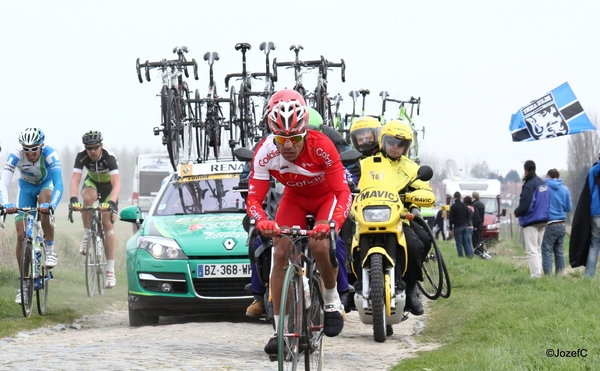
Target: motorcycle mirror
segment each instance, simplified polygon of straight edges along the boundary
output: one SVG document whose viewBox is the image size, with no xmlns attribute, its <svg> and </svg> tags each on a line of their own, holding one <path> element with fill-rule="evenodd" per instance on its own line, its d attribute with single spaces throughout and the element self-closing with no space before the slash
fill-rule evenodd
<svg viewBox="0 0 600 371">
<path fill-rule="evenodd" d="M 253 156 L 253 151 L 246 148 L 238 148 L 233 151 L 234 156 L 239 160 L 242 161 L 251 161 Z"/>
<path fill-rule="evenodd" d="M 433 170 L 430 166 L 424 165 L 418 169 L 417 178 L 418 179 L 424 181 L 429 181 L 433 176 Z"/>
</svg>

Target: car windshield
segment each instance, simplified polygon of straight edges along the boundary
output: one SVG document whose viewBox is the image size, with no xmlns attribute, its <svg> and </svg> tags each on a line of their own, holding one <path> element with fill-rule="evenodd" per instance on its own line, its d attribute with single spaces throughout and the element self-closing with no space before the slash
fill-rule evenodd
<svg viewBox="0 0 600 371">
<path fill-rule="evenodd" d="M 245 205 L 244 200 L 239 192 L 234 192 L 233 188 L 238 186 L 239 180 L 238 176 L 229 178 L 198 180 L 185 182 L 171 181 L 167 186 L 156 206 L 154 214 L 159 216 L 189 214 L 200 214 L 220 212 L 245 212 Z"/>
<path fill-rule="evenodd" d="M 485 206 L 485 213 L 487 214 L 491 214 L 495 215 L 499 213 L 498 212 L 497 202 L 496 198 L 480 198 L 480 200 Z"/>
</svg>

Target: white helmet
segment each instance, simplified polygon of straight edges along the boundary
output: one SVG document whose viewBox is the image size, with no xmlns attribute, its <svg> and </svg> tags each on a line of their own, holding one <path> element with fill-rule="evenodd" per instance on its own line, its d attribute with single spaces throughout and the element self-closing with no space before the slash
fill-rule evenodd
<svg viewBox="0 0 600 371">
<path fill-rule="evenodd" d="M 45 136 L 42 130 L 37 128 L 27 128 L 19 134 L 19 144 L 26 146 L 35 146 L 40 145 L 44 143 Z"/>
</svg>

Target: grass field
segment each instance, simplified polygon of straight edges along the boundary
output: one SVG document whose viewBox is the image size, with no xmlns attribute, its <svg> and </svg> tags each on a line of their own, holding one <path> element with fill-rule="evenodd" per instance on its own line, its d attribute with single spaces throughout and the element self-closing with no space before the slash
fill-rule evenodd
<svg viewBox="0 0 600 371">
<path fill-rule="evenodd" d="M 83 228 L 80 217 L 76 212 L 73 224 L 68 221 L 66 208 L 61 205 L 58 209 L 56 218 L 55 239 L 56 250 L 59 256 L 59 264 L 53 271 L 54 278 L 50 282 L 47 309 L 46 316 L 38 316 L 35 302 L 33 312 L 30 318 L 23 317 L 21 307 L 14 302 L 19 284 L 18 266 L 15 255 L 16 233 L 14 225 L 14 216 L 8 216 L 6 222 L 6 228 L 0 230 L 0 338 L 13 335 L 20 331 L 55 324 L 69 324 L 85 314 L 97 313 L 112 308 L 126 308 L 127 286 L 125 271 L 125 242 L 132 234 L 131 224 L 115 220 L 115 227 L 118 238 L 118 248 L 115 266 L 117 281 L 117 287 L 106 291 L 103 296 L 98 296 L 97 291 L 94 297 L 88 297 L 86 289 L 84 267 L 85 258 L 77 251 L 83 236 Z"/>
</svg>

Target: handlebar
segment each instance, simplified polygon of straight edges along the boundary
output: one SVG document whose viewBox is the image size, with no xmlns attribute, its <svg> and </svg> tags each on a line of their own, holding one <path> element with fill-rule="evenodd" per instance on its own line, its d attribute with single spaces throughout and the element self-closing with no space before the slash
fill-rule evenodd
<svg viewBox="0 0 600 371">
<path fill-rule="evenodd" d="M 107 209 L 100 208 L 99 206 L 83 206 L 81 210 L 74 210 L 70 204 L 69 207 L 68 219 L 72 224 L 74 221 L 72 216 L 73 212 L 73 211 L 86 212 L 96 212 L 94 211 L 110 212 L 110 221 L 113 225 L 114 223 L 113 214 L 114 210 L 111 206 Z"/>
<path fill-rule="evenodd" d="M 39 207 L 17 207 L 16 212 L 21 212 L 30 214 L 36 211 L 39 211 Z M 5 209 L 0 204 L 0 215 L 2 215 L 2 220 L 0 223 L 0 228 L 5 228 L 5 224 L 6 216 L 9 214 L 13 214 L 14 212 L 12 213 L 7 213 Z M 55 228 L 55 224 L 54 220 L 55 212 L 54 208 L 50 208 L 48 213 L 43 213 L 40 211 L 40 214 L 46 214 L 50 216 L 50 224 L 52 228 Z"/>
<path fill-rule="evenodd" d="M 307 238 L 305 237 L 313 238 L 316 232 L 313 230 L 302 229 L 297 226 L 292 226 L 294 227 L 280 229 L 276 232 L 278 236 L 287 236 L 293 239 Z M 329 253 L 330 262 L 334 268 L 338 268 L 338 263 L 336 255 L 336 247 L 337 235 L 335 230 L 336 224 L 332 219 L 329 223 L 329 238 L 330 242 Z M 260 233 L 256 227 L 256 220 L 253 218 L 250 219 L 250 225 L 248 230 L 249 236 L 247 242 L 248 250 L 248 254 L 252 263 L 255 263 L 255 259 L 254 250 L 255 240 L 259 233 Z"/>
</svg>

